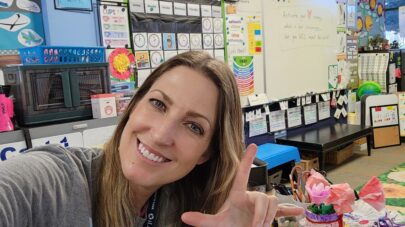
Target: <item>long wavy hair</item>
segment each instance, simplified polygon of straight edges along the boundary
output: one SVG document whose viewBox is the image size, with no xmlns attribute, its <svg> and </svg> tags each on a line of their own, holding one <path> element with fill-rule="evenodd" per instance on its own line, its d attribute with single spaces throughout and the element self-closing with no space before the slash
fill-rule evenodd
<svg viewBox="0 0 405 227">
<path fill-rule="evenodd" d="M 181 214 L 187 211 L 198 211 L 210 214 L 216 213 L 224 203 L 229 194 L 244 148 L 242 114 L 239 94 L 233 74 L 226 64 L 203 52 L 191 51 L 176 56 L 163 63 L 151 73 L 136 93 L 131 101 L 117 126 L 113 136 L 104 148 L 103 164 L 100 170 L 99 185 L 99 190 L 96 213 L 97 226 L 122 227 L 134 226 L 134 218 L 135 214 L 130 183 L 124 176 L 121 167 L 118 148 L 122 133 L 131 113 L 136 105 L 145 95 L 162 74 L 178 66 L 185 66 L 197 71 L 208 77 L 217 87 L 219 91 L 215 130 L 209 147 L 211 154 L 209 160 L 202 164 L 197 166 L 183 178 L 170 184 L 175 192 L 170 201 L 176 204 L 176 208 L 173 217 L 165 217 L 168 215 L 159 215 L 159 217 L 171 220 L 159 220 L 159 223 L 169 223 L 173 226 L 184 226 L 180 218 Z"/>
</svg>

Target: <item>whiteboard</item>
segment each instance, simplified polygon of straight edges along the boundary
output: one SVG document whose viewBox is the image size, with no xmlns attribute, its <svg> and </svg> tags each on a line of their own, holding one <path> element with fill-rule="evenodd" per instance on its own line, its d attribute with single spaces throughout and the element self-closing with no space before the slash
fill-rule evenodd
<svg viewBox="0 0 405 227">
<path fill-rule="evenodd" d="M 262 0 L 263 4 L 263 9 L 265 64 L 265 89 L 270 99 L 281 98 L 286 98 L 300 95 L 310 92 L 322 92 L 328 90 L 328 66 L 337 64 L 336 55 L 338 52 L 338 43 L 337 26 L 339 22 L 338 8 L 336 0 L 290 0 L 286 1 L 272 0 Z"/>
</svg>

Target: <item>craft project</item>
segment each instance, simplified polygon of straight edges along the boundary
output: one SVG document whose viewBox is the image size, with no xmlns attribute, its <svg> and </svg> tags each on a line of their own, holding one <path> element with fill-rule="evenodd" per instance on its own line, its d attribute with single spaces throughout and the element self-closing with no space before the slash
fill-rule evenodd
<svg viewBox="0 0 405 227">
<path fill-rule="evenodd" d="M 135 51 L 135 55 L 136 65 L 139 70 L 140 69 L 150 68 L 150 64 L 149 55 L 148 51 L 137 51 L 136 53 Z"/>
<path fill-rule="evenodd" d="M 290 182 L 292 186 L 294 199 L 301 202 L 309 203 L 305 211 L 306 222 L 304 226 L 313 227 L 323 226 L 338 227 L 344 227 L 343 214 L 352 212 L 353 208 L 354 202 L 359 199 L 368 204 L 378 211 L 382 210 L 385 206 L 385 199 L 382 185 L 378 178 L 374 176 L 365 184 L 359 192 L 352 189 L 349 184 L 345 183 L 337 184 L 333 184 L 320 173 L 311 168 L 311 171 L 302 171 L 301 166 L 294 166 L 290 176 Z"/>
<path fill-rule="evenodd" d="M 113 51 L 112 51 L 108 59 L 110 67 L 110 72 L 113 77 L 122 80 L 129 79 L 132 73 L 132 66 L 134 65 L 135 59 L 133 54 L 128 50 L 124 48 L 118 48 Z"/>
<path fill-rule="evenodd" d="M 19 30 L 27 26 L 31 23 L 31 19 L 23 14 L 17 13 L 16 13 L 11 16 L 7 18 L 3 19 L 0 20 L 0 28 L 1 28 L 7 31 L 14 32 Z"/>
</svg>

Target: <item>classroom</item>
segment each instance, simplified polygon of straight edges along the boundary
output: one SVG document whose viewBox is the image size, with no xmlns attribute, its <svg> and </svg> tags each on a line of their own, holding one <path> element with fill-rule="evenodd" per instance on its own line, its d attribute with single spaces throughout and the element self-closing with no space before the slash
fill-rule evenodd
<svg viewBox="0 0 405 227">
<path fill-rule="evenodd" d="M 0 226 L 283 226 L 405 226 L 405 0 L 53 0 L 0 0 Z"/>
</svg>

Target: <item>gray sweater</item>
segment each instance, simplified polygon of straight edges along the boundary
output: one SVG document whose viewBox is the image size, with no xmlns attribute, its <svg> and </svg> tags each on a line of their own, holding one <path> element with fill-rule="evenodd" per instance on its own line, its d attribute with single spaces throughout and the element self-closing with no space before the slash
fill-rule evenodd
<svg viewBox="0 0 405 227">
<path fill-rule="evenodd" d="M 103 153 L 101 149 L 78 148 L 64 148 L 60 146 L 52 145 L 29 149 L 25 154 L 14 157 L 6 161 L 0 163 L 0 227 L 22 227 L 31 226 L 46 227 L 55 226 L 62 227 L 67 226 L 82 227 L 88 227 L 93 226 L 92 219 L 94 208 L 94 202 L 97 195 L 97 178 Z M 144 220 L 136 220 L 138 226 L 142 226 Z"/>
</svg>

